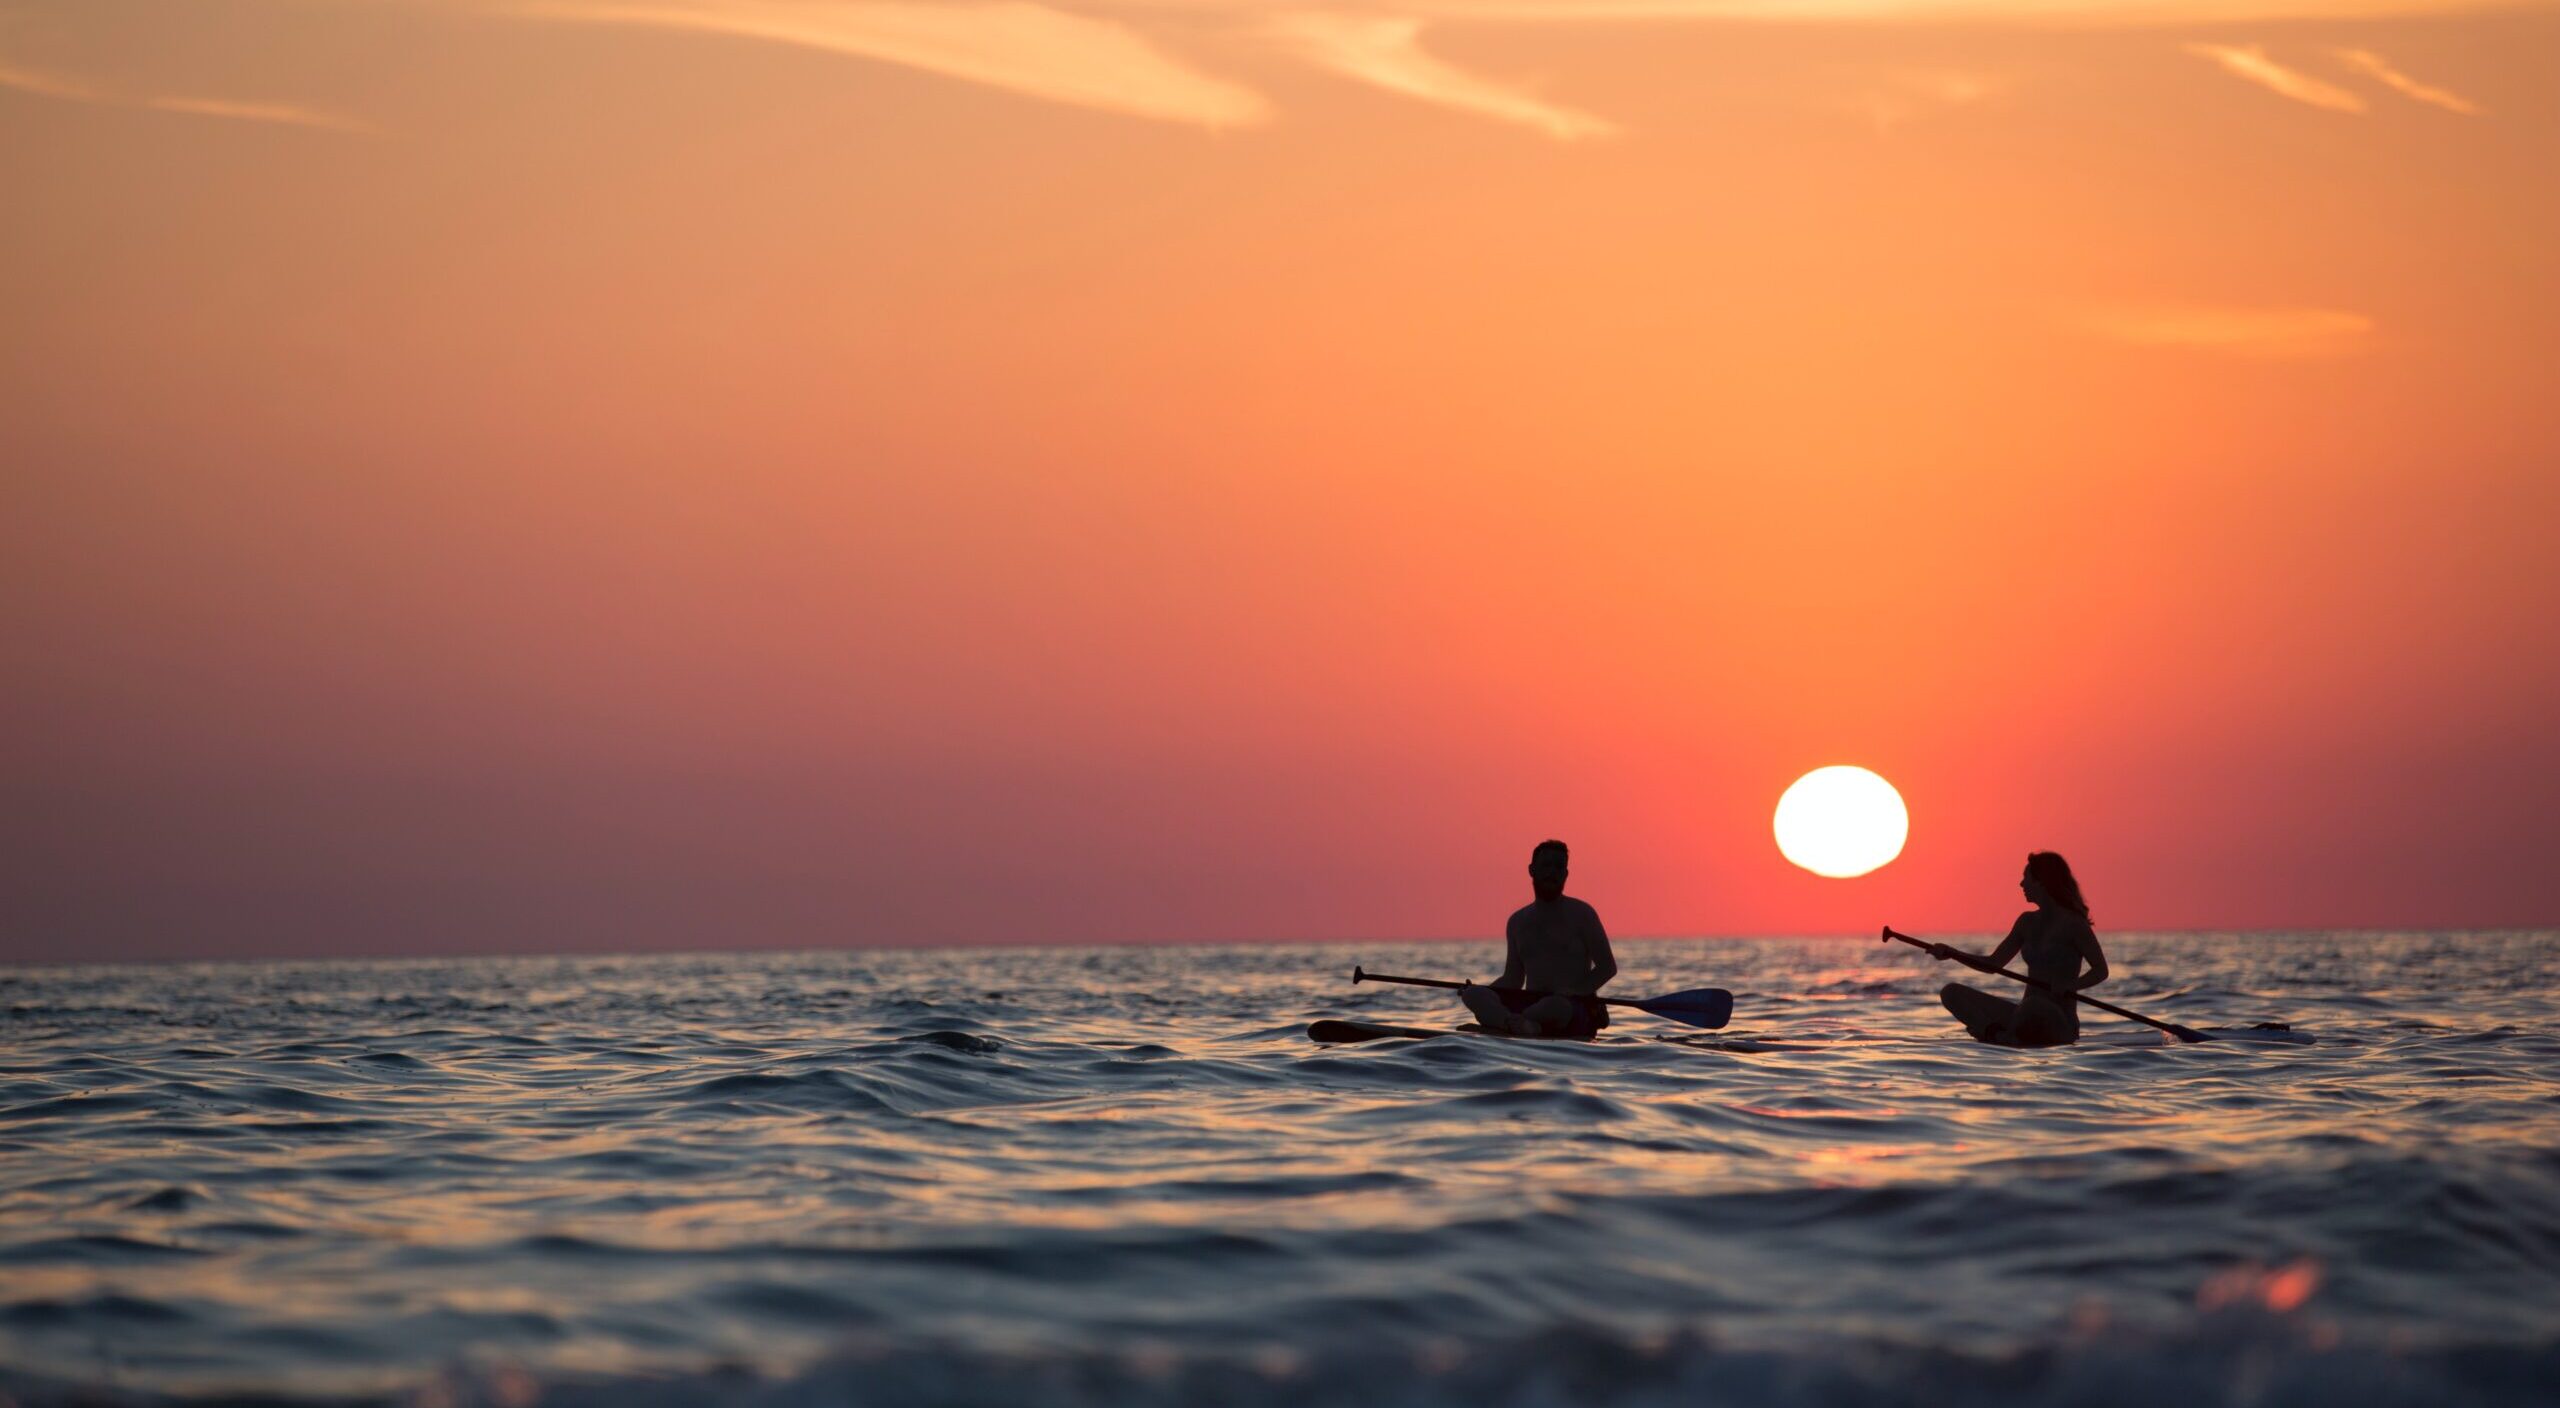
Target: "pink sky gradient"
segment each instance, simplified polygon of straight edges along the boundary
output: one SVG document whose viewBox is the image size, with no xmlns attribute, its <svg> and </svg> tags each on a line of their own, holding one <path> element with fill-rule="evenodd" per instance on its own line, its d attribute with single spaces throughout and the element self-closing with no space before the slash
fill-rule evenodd
<svg viewBox="0 0 2560 1408">
<path fill-rule="evenodd" d="M 2560 182 L 2560 12 L 2371 2 L 2049 7 L 1838 3 L 1809 23 L 1756 23 L 1742 4 L 1089 5 L 80 0 L 0 10 L 0 633 L 10 834 L 0 872 L 0 960 L 1485 935 L 1523 898 L 1531 843 L 1569 839 L 1581 892 L 1622 935 L 1998 928 L 2027 849 L 2069 854 L 2104 927 L 2456 927 L 2560 924 Z M 1870 766 L 1900 786 L 1914 818 L 1903 858 L 1857 881 L 1793 870 L 1768 831 L 1784 785 L 1830 762 Z"/>
</svg>

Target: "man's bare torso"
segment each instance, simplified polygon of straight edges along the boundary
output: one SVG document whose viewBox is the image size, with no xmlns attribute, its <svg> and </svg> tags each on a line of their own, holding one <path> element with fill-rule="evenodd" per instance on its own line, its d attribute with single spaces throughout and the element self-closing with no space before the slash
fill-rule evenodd
<svg viewBox="0 0 2560 1408">
<path fill-rule="evenodd" d="M 1523 906 L 1510 917 L 1506 929 L 1506 984 L 1530 989 L 1582 995 L 1595 992 L 1608 940 L 1595 910 L 1589 904 L 1568 895 Z"/>
</svg>

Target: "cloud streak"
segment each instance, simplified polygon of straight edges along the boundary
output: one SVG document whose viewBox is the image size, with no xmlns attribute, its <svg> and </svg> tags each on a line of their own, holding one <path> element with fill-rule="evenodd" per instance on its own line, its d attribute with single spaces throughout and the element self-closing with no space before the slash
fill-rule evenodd
<svg viewBox="0 0 2560 1408">
<path fill-rule="evenodd" d="M 80 102 L 102 102 L 108 100 L 86 85 L 64 77 L 0 64 L 0 87 L 35 95 Z"/>
<path fill-rule="evenodd" d="M 1167 20 L 1274 45 L 1298 60 L 1372 87 L 1566 141 L 1611 135 L 1620 129 L 1610 117 L 1547 98 L 1529 85 L 1471 72 L 1428 51 L 1423 41 L 1444 25 L 1793 23 L 1807 25 L 1975 23 L 2013 27 L 2138 28 L 2165 24 L 2318 18 L 2362 19 L 2560 6 L 2560 0 L 1311 0 L 1186 0 L 1065 0 L 1071 10 L 1032 0 L 456 0 L 480 12 L 518 18 L 687 32 L 759 40 L 904 67 L 1052 102 L 1214 130 L 1259 125 L 1273 120 L 1273 104 L 1255 88 L 1196 66 L 1162 45 L 1152 33 Z M 109 89 L 74 78 L 0 64 L 0 87 L 60 100 L 359 134 L 379 129 L 346 115 L 294 103 Z M 2185 47 L 2244 81 L 2323 110 L 2362 113 L 2368 101 L 2356 92 L 2274 61 L 2257 45 L 2194 43 Z M 1901 75 L 1870 87 L 1861 100 L 1879 131 L 1888 131 L 1925 113 L 1978 103 L 1995 89 L 1977 76 L 1950 72 Z M 2462 95 L 2412 79 L 2371 50 L 2339 49 L 2334 56 L 2345 68 L 2416 101 L 2466 116 L 2482 110 Z"/>
<path fill-rule="evenodd" d="M 1306 63 L 1383 90 L 1568 141 L 1617 132 L 1610 118 L 1548 99 L 1529 87 L 1468 71 L 1427 51 L 1422 40 L 1443 25 L 1679 24 L 1932 25 L 1955 23 L 2035 29 L 2137 29 L 2177 24 L 2316 19 L 2376 19 L 2560 5 L 2560 0 L 1062 0 L 1064 10 L 1038 0 L 465 0 L 490 11 L 549 20 L 655 28 L 758 39 L 893 64 L 1048 101 L 1213 129 L 1259 125 L 1272 119 L 1274 106 L 1256 89 L 1196 67 L 1160 46 L 1152 34 L 1165 21 L 1256 37 Z M 2271 60 L 2256 46 L 2199 43 L 2187 47 L 2237 76 L 2297 101 L 2335 111 L 2362 112 L 2364 97 Z M 1985 93 L 1948 82 L 1904 83 L 1871 89 L 1865 104 L 1881 132 L 1928 111 L 1977 102 Z M 2449 107 L 2466 101 L 2381 67 L 2359 69 L 2420 101 Z"/>
<path fill-rule="evenodd" d="M 2249 307 L 2165 304 L 2101 308 L 2088 311 L 2075 321 L 2087 331 L 2108 339 L 2143 347 L 2180 348 L 2282 359 L 2337 357 L 2361 350 L 2365 339 L 2375 326 L 2372 318 L 2347 310 L 2297 307 Z"/>
<path fill-rule="evenodd" d="M 1140 117 L 1217 128 L 1256 124 L 1269 119 L 1270 105 L 1253 89 L 1192 69 L 1125 25 L 1014 0 L 958 4 L 879 0 L 840 4 L 799 0 L 537 0 L 517 12 L 557 20 L 711 33 L 758 39 L 896 64 L 1047 100 Z"/>
<path fill-rule="evenodd" d="M 2260 46 L 2190 43 L 2185 46 L 2189 52 L 2208 59 L 2232 75 L 2297 102 L 2332 111 L 2359 114 L 2367 110 L 2365 99 L 2353 92 L 2284 65 L 2268 57 Z"/>
<path fill-rule="evenodd" d="M 1425 52 L 1418 43 L 1423 21 L 1407 17 L 1329 13 L 1304 13 L 1278 17 L 1271 26 L 1275 37 L 1313 63 L 1365 83 L 1423 101 L 1530 128 L 1562 141 L 1608 135 L 1617 130 L 1614 124 L 1596 115 L 1544 100 L 1525 90 L 1465 71 Z"/>
<path fill-rule="evenodd" d="M 2377 53 L 2368 50 L 2344 49 L 2337 51 L 2338 59 L 2352 70 L 2366 75 L 2412 100 L 2466 116 L 2480 116 L 2484 110 L 2472 101 L 2448 90 L 2419 82 L 2400 71 Z"/>
<path fill-rule="evenodd" d="M 76 103 L 317 129 L 356 135 L 375 135 L 379 130 L 371 124 L 349 116 L 297 104 L 226 99 L 184 95 L 133 93 L 114 90 L 72 77 L 0 64 L 0 88 Z"/>
<path fill-rule="evenodd" d="M 1895 71 L 1881 76 L 1863 93 L 1863 105 L 1877 133 L 1886 135 L 1927 114 L 1977 105 L 1995 99 L 2002 89 L 1999 80 L 1985 75 L 1944 69 Z"/>
<path fill-rule="evenodd" d="M 1568 22 L 1587 21 L 1679 20 L 1830 24 L 1853 22 L 1938 24 L 1948 22 L 2012 25 L 2039 28 L 2155 28 L 2164 26 L 2316 20 L 2371 20 L 2486 13 L 2534 7 L 2536 0 L 1394 0 L 1387 12 L 1454 20 Z M 1257 0 L 1196 0 L 1192 7 L 1253 8 Z"/>
<path fill-rule="evenodd" d="M 289 104 L 178 96 L 156 96 L 140 100 L 139 105 L 151 110 L 235 120 L 301 126 L 359 135 L 375 135 L 380 129 L 369 123 L 339 114 Z"/>
</svg>

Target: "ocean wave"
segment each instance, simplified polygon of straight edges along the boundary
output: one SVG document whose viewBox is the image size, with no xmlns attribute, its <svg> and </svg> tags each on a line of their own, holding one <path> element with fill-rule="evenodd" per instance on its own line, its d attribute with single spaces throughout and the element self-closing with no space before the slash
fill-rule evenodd
<svg viewBox="0 0 2560 1408">
<path fill-rule="evenodd" d="M 544 1373 L 501 1361 L 451 1368 L 404 1392 L 309 1398 L 301 1401 L 391 1400 L 414 1408 L 837 1408 L 929 1404 L 942 1408 L 1369 1408 L 1385 1402 L 1412 1408 L 1682 1408 L 1733 1402 L 1764 1408 L 1941 1408 L 1950 1403 L 1995 1402 L 2015 1408 L 2154 1408 L 2163 1403 L 2247 1404 L 2267 1408 L 2443 1408 L 2543 1408 L 2560 1373 L 2560 1343 L 2416 1348 L 2344 1341 L 2317 1325 L 2231 1312 L 2203 1315 L 2176 1331 L 2127 1333 L 2095 1322 L 2066 1337 L 1986 1353 L 1950 1349 L 1908 1336 L 1845 1337 L 1791 1346 L 1726 1345 L 1702 1328 L 1634 1338 L 1584 1321 L 1509 1340 L 1438 1339 L 1415 1347 L 1351 1333 L 1325 1344 L 1274 1342 L 1202 1349 L 1136 1335 L 1106 1348 L 1011 1348 L 917 1342 L 866 1327 L 806 1367 L 771 1375 L 736 1366 L 636 1375 Z M 126 1408 L 239 1399 L 221 1389 L 194 1397 L 0 1373 L 0 1389 L 25 1408 Z M 827 1297 L 760 1290 L 723 1301 L 744 1312 L 843 1324 L 848 1310 Z"/>
<path fill-rule="evenodd" d="M 1451 950 L 1201 949 L 67 969 L 19 975 L 11 1000 L 54 1015 L 14 1031 L 0 1093 L 0 1385 L 21 1402 L 345 1399 L 425 1403 L 1575 1403 L 2353 1403 L 2534 1401 L 2560 1335 L 2560 1151 L 2549 1093 L 2560 1080 L 2560 939 L 2507 935 L 2422 945 L 2419 980 L 2388 940 L 2150 940 L 2109 938 L 2127 979 L 2177 977 L 2174 1017 L 2214 1026 L 2278 1016 L 2318 1032 L 2316 1046 L 2109 1044 L 2028 1053 L 1977 1046 L 1946 1022 L 1927 960 L 1820 942 L 1625 944 L 1627 989 L 1734 988 L 1734 1024 L 1709 1034 L 1630 1014 L 1595 1044 L 1441 1038 L 1327 1050 L 1302 1035 L 1319 1016 L 1447 1026 L 1463 1015 L 1442 995 L 1346 986 L 1351 960 L 1432 972 Z"/>
</svg>

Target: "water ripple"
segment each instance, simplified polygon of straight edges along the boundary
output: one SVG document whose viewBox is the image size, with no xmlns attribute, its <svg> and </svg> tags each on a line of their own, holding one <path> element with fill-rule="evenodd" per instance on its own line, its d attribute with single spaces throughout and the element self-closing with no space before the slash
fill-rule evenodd
<svg viewBox="0 0 2560 1408">
<path fill-rule="evenodd" d="M 0 1391 L 31 1404 L 130 1394 L 414 1394 L 459 1403 L 1681 1403 L 1698 1402 L 2532 1401 L 2560 1346 L 2560 940 L 2550 935 L 2110 937 L 2126 1000 L 2202 1026 L 2288 1020 L 2321 1034 L 2317 1046 L 2171 1045 L 2093 1014 L 2090 1045 L 2060 1052 L 1993 1051 L 1956 1036 L 1931 998 L 1942 975 L 1915 955 L 1838 941 L 1625 944 L 1629 992 L 1722 984 L 1740 995 L 1733 1029 L 1701 1034 L 1631 1014 L 1593 1045 L 1444 1038 L 1322 1050 L 1300 1034 L 1316 1016 L 1446 1026 L 1459 1016 L 1445 995 L 1343 983 L 1352 961 L 1416 972 L 1482 968 L 1492 946 L 1060 950 L 39 969 L 0 973 L 9 1024 L 0 1077 Z"/>
</svg>

